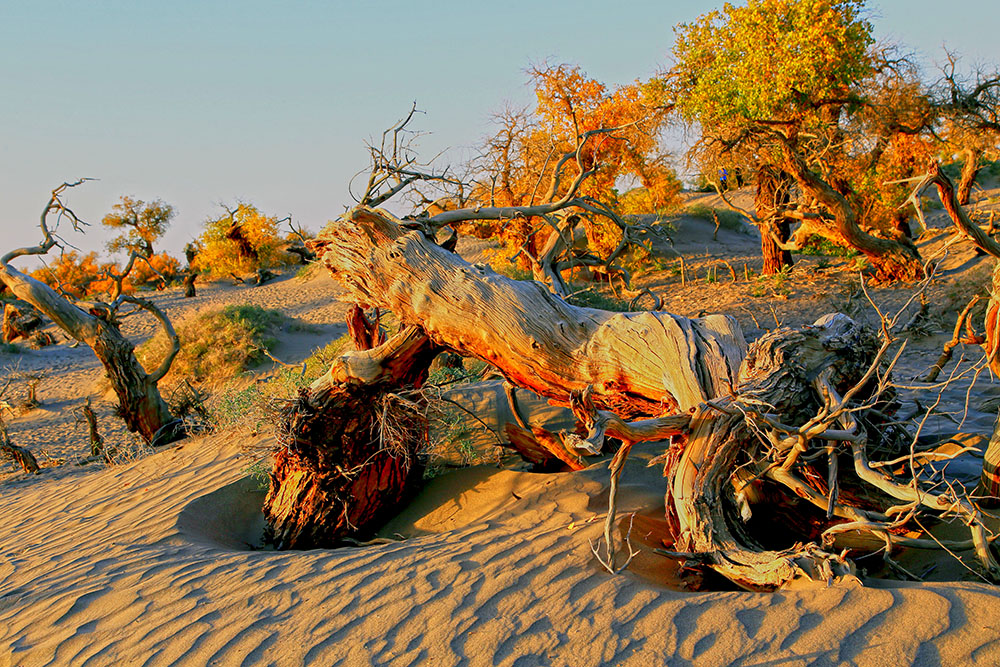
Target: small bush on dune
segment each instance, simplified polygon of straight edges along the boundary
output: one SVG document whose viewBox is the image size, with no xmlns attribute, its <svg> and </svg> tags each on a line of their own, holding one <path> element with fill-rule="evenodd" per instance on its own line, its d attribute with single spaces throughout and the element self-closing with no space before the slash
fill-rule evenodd
<svg viewBox="0 0 1000 667">
<path fill-rule="evenodd" d="M 31 273 L 33 277 L 56 289 L 60 289 L 76 299 L 81 299 L 109 293 L 114 287 L 114 276 L 119 275 L 122 269 L 116 262 L 99 262 L 97 252 L 92 252 L 82 255 L 76 251 L 63 252 L 55 261 Z M 177 279 L 181 272 L 181 263 L 176 259 L 165 252 L 150 257 L 148 262 L 138 258 L 123 283 L 123 289 L 127 294 L 139 289 L 149 289 L 157 287 L 164 281 L 168 284 Z"/>
<path fill-rule="evenodd" d="M 162 282 L 160 277 L 169 284 L 177 280 L 180 276 L 182 269 L 180 261 L 166 253 L 160 253 L 150 257 L 148 262 L 137 259 L 126 279 L 126 288 L 139 289 L 156 287 Z"/>
<path fill-rule="evenodd" d="M 806 242 L 796 253 L 809 256 L 821 256 L 851 258 L 858 257 L 861 253 L 855 249 L 842 246 L 835 243 L 819 235 L 813 235 L 808 238 Z"/>
<path fill-rule="evenodd" d="M 240 426 L 245 426 L 257 431 L 263 423 L 275 423 L 280 404 L 295 398 L 300 388 L 310 384 L 323 374 L 337 357 L 352 344 L 347 334 L 315 350 L 304 362 L 305 368 L 282 367 L 268 382 L 250 383 L 236 379 L 230 381 L 208 401 L 209 421 L 214 429 L 219 430 Z"/>
<path fill-rule="evenodd" d="M 31 276 L 55 289 L 63 291 L 74 298 L 79 299 L 103 291 L 106 287 L 103 274 L 114 270 L 114 263 L 99 263 L 97 253 L 93 252 L 82 255 L 76 251 L 71 250 L 61 254 L 45 266 L 31 273 Z"/>
<path fill-rule="evenodd" d="M 164 381 L 169 386 L 188 380 L 199 384 L 212 384 L 231 379 L 246 371 L 267 357 L 262 350 L 270 350 L 276 342 L 274 335 L 288 319 L 279 312 L 250 305 L 231 305 L 221 308 L 203 311 L 176 324 L 176 330 L 181 342 L 181 349 Z M 165 356 L 169 348 L 167 338 L 162 332 L 158 333 L 137 349 L 137 358 L 148 369 L 155 368 Z"/>
<path fill-rule="evenodd" d="M 697 203 L 687 206 L 682 210 L 682 214 L 693 217 L 703 219 L 714 223 L 718 217 L 718 223 L 720 227 L 728 230 L 744 232 L 746 229 L 743 216 L 735 211 L 726 208 L 718 209 L 714 209 L 704 204 Z"/>
</svg>

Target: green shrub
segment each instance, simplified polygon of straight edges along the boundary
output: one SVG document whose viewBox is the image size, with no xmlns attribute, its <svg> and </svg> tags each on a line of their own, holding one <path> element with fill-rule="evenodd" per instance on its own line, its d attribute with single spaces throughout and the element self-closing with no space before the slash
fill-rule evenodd
<svg viewBox="0 0 1000 667">
<path fill-rule="evenodd" d="M 308 386 L 323 374 L 336 359 L 350 344 L 350 337 L 346 334 L 315 350 L 304 362 L 304 367 L 293 368 L 283 367 L 265 382 L 254 382 L 245 377 L 234 378 L 227 383 L 208 401 L 209 423 L 216 431 L 244 425 L 255 431 L 265 424 L 275 422 L 281 405 L 295 398 L 301 388 Z"/>
<path fill-rule="evenodd" d="M 852 258 L 857 257 L 861 253 L 853 248 L 849 248 L 836 244 L 824 237 L 817 235 L 812 235 L 807 239 L 805 245 L 796 253 L 800 255 Z"/>
<path fill-rule="evenodd" d="M 628 312 L 631 310 L 627 301 L 611 296 L 603 294 L 591 288 L 574 292 L 565 300 L 572 305 L 616 312 Z"/>
<path fill-rule="evenodd" d="M 276 342 L 275 335 L 289 320 L 280 312 L 253 305 L 231 305 L 200 312 L 177 323 L 176 330 L 181 343 L 181 348 L 165 380 L 166 385 L 170 386 L 186 380 L 197 383 L 207 384 L 221 382 L 235 378 L 266 358 L 263 350 L 270 350 Z M 156 335 L 136 350 L 138 360 L 148 369 L 157 367 L 169 350 L 169 340 L 161 330 Z"/>
<path fill-rule="evenodd" d="M 682 210 L 682 214 L 688 216 L 706 220 L 714 223 L 717 215 L 719 227 L 733 231 L 744 233 L 747 231 L 743 216 L 735 211 L 727 208 L 716 209 L 701 203 L 689 205 Z"/>
</svg>

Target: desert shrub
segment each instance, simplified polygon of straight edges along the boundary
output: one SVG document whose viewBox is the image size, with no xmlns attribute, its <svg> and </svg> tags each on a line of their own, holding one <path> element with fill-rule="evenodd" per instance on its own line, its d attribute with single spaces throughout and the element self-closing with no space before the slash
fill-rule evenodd
<svg viewBox="0 0 1000 667">
<path fill-rule="evenodd" d="M 195 269 L 214 276 L 242 275 L 261 269 L 272 269 L 293 264 L 297 259 L 283 250 L 287 242 L 279 234 L 277 217 L 264 215 L 255 207 L 249 204 L 240 204 L 232 212 L 218 218 L 206 221 L 204 231 L 197 241 L 200 248 L 194 263 Z"/>
<path fill-rule="evenodd" d="M 618 212 L 623 215 L 637 215 L 654 214 L 662 216 L 670 213 L 677 208 L 678 200 L 681 189 L 681 183 L 672 174 L 670 179 L 664 179 L 659 188 L 640 187 L 629 190 L 618 198 Z"/>
<path fill-rule="evenodd" d="M 746 232 L 746 227 L 743 216 L 735 211 L 726 208 L 720 209 L 715 209 L 702 203 L 697 203 L 686 206 L 681 212 L 685 215 L 714 222 L 717 215 L 720 227 L 728 230 L 742 232 Z"/>
<path fill-rule="evenodd" d="M 248 382 L 244 379 L 235 378 L 226 383 L 208 402 L 209 422 L 214 429 L 219 430 L 235 427 L 246 427 L 256 431 L 264 424 L 275 423 L 281 407 L 296 396 L 299 390 L 315 381 L 352 342 L 346 334 L 324 346 L 314 350 L 304 363 L 305 369 L 283 367 L 266 382 Z"/>
<path fill-rule="evenodd" d="M 150 257 L 148 264 L 140 258 L 136 260 L 131 271 L 127 277 L 124 286 L 126 290 L 133 289 L 146 289 L 158 286 L 161 281 L 153 269 L 161 275 L 168 285 L 180 277 L 182 270 L 180 261 L 166 253 L 160 253 Z"/>
<path fill-rule="evenodd" d="M 857 249 L 849 248 L 837 244 L 824 237 L 817 235 L 812 235 L 806 241 L 802 248 L 797 252 L 801 255 L 852 258 L 857 257 L 860 253 Z"/>
<path fill-rule="evenodd" d="M 114 286 L 114 276 L 120 274 L 122 268 L 114 262 L 99 262 L 97 252 L 90 252 L 84 255 L 72 250 L 62 253 L 55 260 L 30 274 L 35 278 L 56 289 L 60 289 L 75 298 L 80 299 L 110 292 Z M 131 271 L 123 283 L 123 290 L 128 293 L 157 286 L 161 281 L 151 268 L 150 264 L 170 283 L 179 277 L 181 270 L 180 262 L 165 252 L 149 257 L 149 265 L 141 259 L 136 260 Z"/>
<path fill-rule="evenodd" d="M 533 275 L 531 271 L 508 259 L 501 249 L 487 249 L 490 264 L 496 272 L 514 280 L 533 280 Z"/>
<path fill-rule="evenodd" d="M 288 320 L 278 311 L 264 309 L 253 305 L 231 305 L 220 308 L 205 310 L 176 323 L 175 327 L 181 342 L 181 349 L 164 381 L 168 386 L 187 380 L 197 383 L 216 383 L 234 378 L 265 358 L 264 350 L 270 350 L 276 342 L 274 335 Z M 155 368 L 165 356 L 170 347 L 164 332 L 160 331 L 137 349 L 137 358 L 148 369 Z"/>
<path fill-rule="evenodd" d="M 62 253 L 47 265 L 33 272 L 31 276 L 55 289 L 60 289 L 75 298 L 80 299 L 101 292 L 108 286 L 103 275 L 114 270 L 114 263 L 99 263 L 97 253 L 92 252 L 82 255 L 73 249 Z"/>
<path fill-rule="evenodd" d="M 628 312 L 631 310 L 628 302 L 613 296 L 609 296 L 592 289 L 584 289 L 573 293 L 565 300 L 573 306 L 592 308 L 616 312 Z"/>
</svg>

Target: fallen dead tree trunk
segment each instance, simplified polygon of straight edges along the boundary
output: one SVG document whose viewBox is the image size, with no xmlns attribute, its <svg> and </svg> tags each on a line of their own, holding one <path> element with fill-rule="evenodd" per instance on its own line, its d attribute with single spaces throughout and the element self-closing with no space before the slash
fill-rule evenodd
<svg viewBox="0 0 1000 667">
<path fill-rule="evenodd" d="M 583 452 L 597 452 L 605 435 L 619 438 L 626 444 L 614 461 L 622 460 L 634 442 L 675 438 L 664 457 L 669 478 L 666 503 L 680 555 L 708 565 L 748 589 L 771 590 L 801 577 L 822 580 L 853 569 L 842 554 L 825 550 L 849 533 L 874 534 L 888 546 L 907 542 L 892 533 L 902 525 L 890 509 L 899 500 L 957 514 L 971 526 L 972 540 L 960 547 L 974 549 L 988 575 L 998 575 L 977 510 L 961 500 L 928 493 L 872 466 L 871 454 L 898 455 L 906 434 L 885 425 L 891 414 L 891 392 L 880 366 L 889 344 L 845 316 L 833 316 L 815 326 L 773 332 L 747 349 L 737 323 L 724 316 L 690 319 L 662 313 L 613 313 L 570 306 L 537 283 L 513 281 L 437 247 L 422 231 L 409 231 L 384 212 L 359 207 L 328 226 L 313 244 L 319 258 L 362 305 L 386 308 L 437 345 L 490 362 L 512 383 L 573 407 L 589 430 L 588 437 L 563 440 Z M 382 375 L 348 354 L 333 373 L 374 386 Z M 768 497 L 800 530 L 774 530 L 787 522 L 756 518 Z M 353 412 L 327 417 L 347 421 Z M 610 570 L 615 571 L 613 548 L 609 550 Z M 809 510 L 814 515 L 798 521 L 798 514 Z M 324 474 L 340 461 L 329 459 Z M 301 428 L 291 428 L 296 445 Z"/>
<path fill-rule="evenodd" d="M 7 430 L 6 424 L 0 419 L 0 454 L 16 463 L 26 473 L 31 474 L 38 473 L 40 469 L 36 459 L 30 451 L 13 443 L 10 439 Z"/>
<path fill-rule="evenodd" d="M 340 221 L 328 225 L 311 245 L 330 272 L 351 290 L 357 303 L 391 310 L 403 322 L 420 326 L 432 340 L 467 357 L 477 357 L 498 368 L 512 383 L 568 405 L 570 393 L 592 386 L 595 403 L 623 417 L 657 415 L 687 410 L 728 390 L 734 381 L 747 346 L 736 320 L 720 315 L 691 319 L 661 312 L 620 313 L 570 306 L 536 282 L 514 281 L 482 265 L 470 265 L 455 254 L 437 246 L 421 232 L 407 230 L 386 213 L 360 206 Z"/>
<path fill-rule="evenodd" d="M 23 302 L 16 305 L 11 303 L 4 304 L 2 334 L 3 341 L 10 343 L 22 338 L 29 338 L 34 330 L 42 324 L 42 317 Z"/>
</svg>

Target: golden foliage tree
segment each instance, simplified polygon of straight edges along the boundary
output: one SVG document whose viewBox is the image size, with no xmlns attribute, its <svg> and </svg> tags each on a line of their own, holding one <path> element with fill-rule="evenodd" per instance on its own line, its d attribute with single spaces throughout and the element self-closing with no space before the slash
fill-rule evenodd
<svg viewBox="0 0 1000 667">
<path fill-rule="evenodd" d="M 659 103 L 661 82 L 636 83 L 611 89 L 572 65 L 536 67 L 529 71 L 538 103 L 533 110 L 505 110 L 495 116 L 496 132 L 485 141 L 479 158 L 470 164 L 471 186 L 460 186 L 449 200 L 434 202 L 425 213 L 431 225 L 451 224 L 463 233 L 496 239 L 503 244 L 505 257 L 513 259 L 556 294 L 570 293 L 562 273 L 582 267 L 592 267 L 628 278 L 628 273 L 615 263 L 629 247 L 638 246 L 642 235 L 652 231 L 649 222 L 623 217 L 618 187 L 639 186 L 629 199 L 629 213 L 659 213 L 675 203 L 681 186 L 659 145 L 659 132 L 667 117 Z"/>
<path fill-rule="evenodd" d="M 33 278 L 74 298 L 79 299 L 105 291 L 111 286 L 105 275 L 114 270 L 114 263 L 99 263 L 97 252 L 91 252 L 81 255 L 77 250 L 70 250 L 61 253 L 52 261 L 31 273 Z"/>
<path fill-rule="evenodd" d="M 816 233 L 863 253 L 880 279 L 913 279 L 923 274 L 920 259 L 915 247 L 905 239 L 883 238 L 863 229 L 857 193 L 843 169 L 843 162 L 866 148 L 863 140 L 848 134 L 862 110 L 871 110 L 870 88 L 894 69 L 885 52 L 875 46 L 872 25 L 864 16 L 865 0 L 751 0 L 744 6 L 725 5 L 722 10 L 710 12 L 693 23 L 678 25 L 674 53 L 677 63 L 667 76 L 668 94 L 686 121 L 699 126 L 703 134 L 695 152 L 743 161 L 755 170 L 776 168 L 794 180 L 810 207 L 779 205 L 779 219 L 795 216 Z"/>
<path fill-rule="evenodd" d="M 264 215 L 253 204 L 239 203 L 234 209 L 226 208 L 225 214 L 205 222 L 204 229 L 198 240 L 200 249 L 194 261 L 194 268 L 216 276 L 239 275 L 290 264 L 293 258 L 282 250 L 286 244 L 279 232 L 278 217 Z"/>
<path fill-rule="evenodd" d="M 148 258 L 155 254 L 153 243 L 162 237 L 175 213 L 174 208 L 160 200 L 147 203 L 129 196 L 122 196 L 120 200 L 102 220 L 102 224 L 113 229 L 120 229 L 124 232 L 107 243 L 109 251 L 113 253 L 121 251 L 128 253 L 135 251 Z"/>
</svg>

